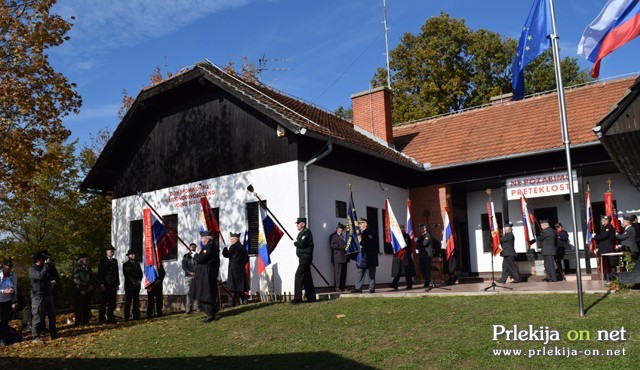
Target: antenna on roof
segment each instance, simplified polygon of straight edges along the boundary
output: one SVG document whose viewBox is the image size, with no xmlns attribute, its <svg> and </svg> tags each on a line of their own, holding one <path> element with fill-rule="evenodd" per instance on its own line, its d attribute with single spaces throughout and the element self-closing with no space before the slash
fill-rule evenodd
<svg viewBox="0 0 640 370">
<path fill-rule="evenodd" d="M 289 71 L 294 69 L 292 68 L 266 68 L 267 61 L 268 62 L 290 62 L 290 59 L 274 58 L 266 58 L 266 53 L 264 53 L 262 57 L 258 59 L 258 69 L 257 69 L 259 81 L 262 82 L 262 72 L 266 70 L 267 71 Z"/>
<path fill-rule="evenodd" d="M 385 40 L 386 54 L 385 52 L 386 57 L 386 61 L 387 81 L 387 86 L 390 90 L 391 88 L 390 74 L 389 57 L 388 33 L 389 29 L 387 23 L 386 2 L 386 0 L 383 0 L 383 18 L 384 28 Z"/>
</svg>

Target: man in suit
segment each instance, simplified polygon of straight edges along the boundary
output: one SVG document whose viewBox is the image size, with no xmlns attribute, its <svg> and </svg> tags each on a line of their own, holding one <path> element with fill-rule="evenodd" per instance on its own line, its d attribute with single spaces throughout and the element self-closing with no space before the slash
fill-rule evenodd
<svg viewBox="0 0 640 370">
<path fill-rule="evenodd" d="M 623 232 L 616 235 L 616 239 L 620 241 L 620 245 L 626 247 L 631 253 L 636 259 L 638 255 L 638 245 L 636 241 L 636 233 L 634 228 L 632 225 L 632 216 L 624 216 L 622 222 Z"/>
<path fill-rule="evenodd" d="M 94 287 L 94 277 L 91 268 L 88 266 L 89 262 L 89 255 L 82 253 L 78 257 L 77 262 L 78 262 L 73 271 L 74 290 L 75 316 L 75 326 L 89 325 L 91 297 Z"/>
<path fill-rule="evenodd" d="M 125 298 L 124 317 L 127 322 L 130 318 L 130 314 L 132 314 L 134 320 L 138 320 L 140 317 L 140 304 L 139 297 L 141 285 L 141 281 L 143 277 L 143 273 L 140 265 L 136 260 L 136 251 L 130 249 L 127 253 L 127 261 L 123 263 L 123 270 L 125 293 Z"/>
<path fill-rule="evenodd" d="M 290 303 L 297 304 L 302 302 L 302 292 L 303 288 L 308 302 L 316 302 L 315 290 L 311 273 L 311 266 L 313 258 L 314 243 L 312 233 L 306 226 L 307 219 L 302 217 L 296 220 L 296 226 L 299 232 L 294 243 L 296 247 L 296 254 L 299 259 L 299 264 L 295 274 L 294 291 L 294 298 Z"/>
<path fill-rule="evenodd" d="M 361 239 L 360 243 L 361 249 L 356 258 L 356 277 L 355 286 L 352 292 L 357 293 L 361 293 L 363 284 L 364 284 L 365 274 L 367 274 L 369 279 L 369 293 L 375 293 L 375 275 L 378 264 L 378 242 L 372 230 L 368 228 L 368 223 L 366 219 L 360 218 L 359 223 L 359 227 L 361 231 Z"/>
<path fill-rule="evenodd" d="M 412 253 L 413 255 L 412 241 L 409 234 L 406 233 L 403 225 L 400 226 L 406 245 L 406 247 L 393 256 L 392 265 L 392 271 L 391 275 L 393 278 L 391 286 L 394 290 L 397 290 L 400 277 L 404 275 L 406 282 L 406 289 L 408 290 L 412 289 L 413 282 L 413 278 L 415 275 L 415 269 L 413 264 Z"/>
<path fill-rule="evenodd" d="M 638 223 L 638 217 L 635 215 L 631 215 L 631 226 L 634 228 L 636 236 L 636 243 L 639 247 L 640 249 L 640 223 Z M 636 260 L 640 257 L 637 253 L 636 255 Z"/>
<path fill-rule="evenodd" d="M 333 290 L 343 292 L 345 291 L 348 259 L 345 252 L 346 242 L 343 234 L 346 226 L 339 221 L 335 232 L 331 234 L 329 240 L 332 253 L 332 260 L 334 268 L 335 285 Z"/>
<path fill-rule="evenodd" d="M 599 233 L 593 233 L 593 238 L 596 242 L 597 246 L 596 250 L 601 256 L 606 253 L 610 253 L 614 251 L 615 230 L 611 224 L 611 217 L 606 215 L 601 217 L 601 225 Z M 607 256 L 602 262 L 606 261 L 606 265 L 601 266 L 604 277 L 605 280 L 610 281 L 612 277 L 611 274 L 616 265 L 616 256 Z"/>
<path fill-rule="evenodd" d="M 98 270 L 99 287 L 101 294 L 101 301 L 99 311 L 99 321 L 103 323 L 107 322 L 111 323 L 115 322 L 114 312 L 116 304 L 117 291 L 119 287 L 119 272 L 118 261 L 113 257 L 116 249 L 112 246 L 110 246 L 105 249 L 105 256 L 100 260 Z"/>
<path fill-rule="evenodd" d="M 555 264 L 555 259 L 557 247 L 557 235 L 556 231 L 549 227 L 549 220 L 543 220 L 540 222 L 542 231 L 538 238 L 538 245 L 541 249 L 544 260 L 545 274 L 543 281 L 550 282 L 557 282 Z"/>
<path fill-rule="evenodd" d="M 249 261 L 249 256 L 243 244 L 239 242 L 240 233 L 236 233 L 230 232 L 230 244 L 229 249 L 225 247 L 222 251 L 222 255 L 229 259 L 227 279 L 227 289 L 234 294 L 233 303 L 234 307 L 237 301 L 242 304 L 248 303 L 248 299 L 244 293 L 250 289 L 246 274 L 245 266 Z"/>
<path fill-rule="evenodd" d="M 415 241 L 416 243 L 416 252 L 419 257 L 419 268 L 423 278 L 424 282 L 423 287 L 428 287 L 431 281 L 431 274 L 433 254 L 433 247 L 432 238 L 430 234 L 427 229 L 427 225 L 423 224 L 420 224 L 419 227 L 421 234 Z"/>
<path fill-rule="evenodd" d="M 195 276 L 195 283 L 194 287 L 193 298 L 198 301 L 199 307 L 206 313 L 207 317 L 201 321 L 204 323 L 212 322 L 215 318 L 215 314 L 219 311 L 218 302 L 218 277 L 220 261 L 219 248 L 213 241 L 210 231 L 200 231 L 201 241 L 204 246 L 200 253 L 196 254 L 194 258 L 196 263 Z"/>
<path fill-rule="evenodd" d="M 192 309 L 195 309 L 195 311 L 199 311 L 197 301 L 193 299 L 193 295 L 195 272 L 196 263 L 194 258 L 195 256 L 197 247 L 195 243 L 191 243 L 189 246 L 189 252 L 183 255 L 182 262 L 182 269 L 185 275 L 185 281 L 187 289 L 186 300 L 186 306 L 185 313 L 188 314 L 192 312 Z"/>
<path fill-rule="evenodd" d="M 514 283 L 520 283 L 520 278 L 515 261 L 515 257 L 517 254 L 514 245 L 515 238 L 512 231 L 513 224 L 509 222 L 503 227 L 503 234 L 500 240 L 502 251 L 500 254 L 503 258 L 502 269 L 502 275 L 500 283 L 506 283 L 508 275 L 512 277 Z"/>
</svg>

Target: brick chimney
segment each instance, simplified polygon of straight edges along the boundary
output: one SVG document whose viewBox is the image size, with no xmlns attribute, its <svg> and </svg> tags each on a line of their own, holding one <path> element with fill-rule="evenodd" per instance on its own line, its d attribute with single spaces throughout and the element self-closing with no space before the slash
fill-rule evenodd
<svg viewBox="0 0 640 370">
<path fill-rule="evenodd" d="M 380 87 L 358 93 L 351 96 L 352 102 L 354 125 L 372 134 L 389 145 L 393 145 L 393 131 L 391 91 L 386 87 Z"/>
</svg>

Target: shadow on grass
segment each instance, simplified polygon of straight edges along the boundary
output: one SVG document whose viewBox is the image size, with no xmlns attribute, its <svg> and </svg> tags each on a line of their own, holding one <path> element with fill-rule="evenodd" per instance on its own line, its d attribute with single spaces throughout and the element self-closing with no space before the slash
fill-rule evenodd
<svg viewBox="0 0 640 370">
<path fill-rule="evenodd" d="M 296 353 L 274 354 L 243 356 L 211 356 L 203 357 L 135 359 L 131 358 L 107 359 L 89 359 L 13 358 L 0 358 L 0 366 L 5 369 L 58 369 L 62 368 L 71 369 L 124 369 L 131 368 L 174 369 L 206 368 L 243 369 L 252 368 L 269 369 L 273 368 L 342 369 L 373 369 L 375 368 L 329 352 L 309 352 L 307 353 Z"/>
<path fill-rule="evenodd" d="M 608 290 L 603 296 L 599 298 L 595 301 L 588 307 L 584 310 L 585 315 L 586 314 L 593 308 L 602 301 L 609 297 L 611 295 L 612 291 L 610 290 Z"/>
</svg>

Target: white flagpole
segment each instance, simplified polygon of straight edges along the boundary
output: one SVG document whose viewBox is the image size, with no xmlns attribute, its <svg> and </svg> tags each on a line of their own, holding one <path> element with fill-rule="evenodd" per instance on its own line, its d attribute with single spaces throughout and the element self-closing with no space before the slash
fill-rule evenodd
<svg viewBox="0 0 640 370">
<path fill-rule="evenodd" d="M 560 115 L 562 138 L 564 144 L 569 182 L 570 199 L 573 225 L 573 239 L 576 250 L 575 253 L 577 285 L 579 309 L 579 315 L 584 317 L 581 273 L 579 253 L 579 245 L 577 237 L 577 229 L 578 231 L 574 195 L 574 191 L 570 150 L 570 140 L 569 136 L 565 102 L 558 43 L 558 37 L 556 29 L 553 0 L 549 0 L 550 6 L 553 34 L 550 35 L 552 45 L 556 82 L 558 94 L 558 100 Z"/>
</svg>

